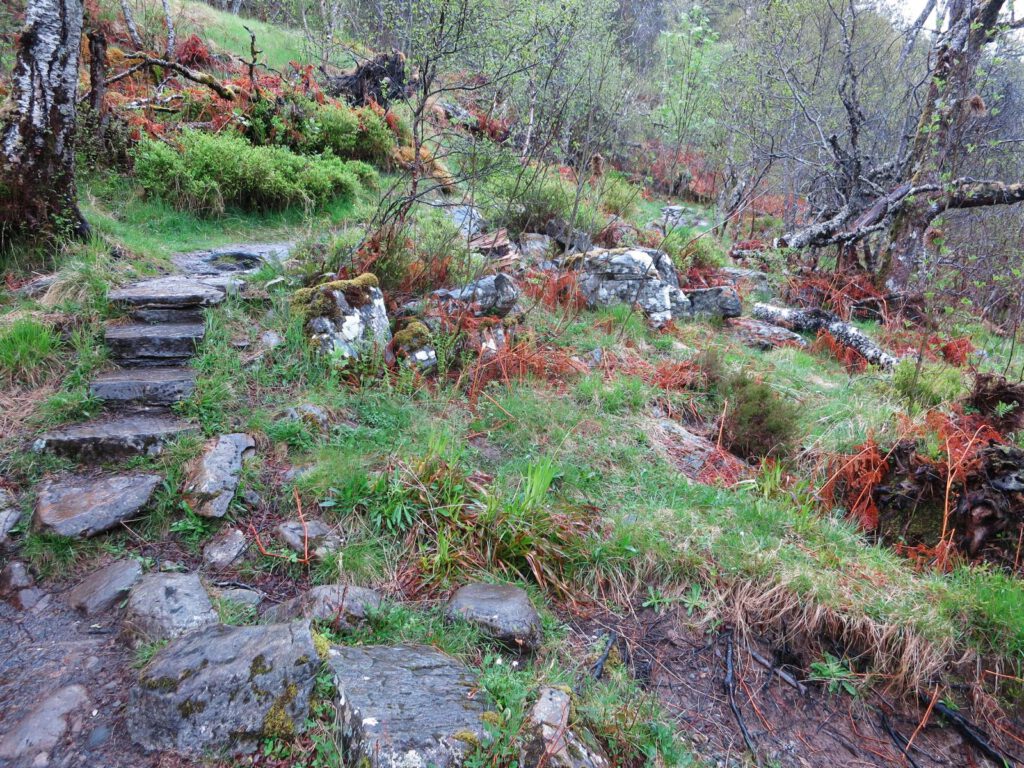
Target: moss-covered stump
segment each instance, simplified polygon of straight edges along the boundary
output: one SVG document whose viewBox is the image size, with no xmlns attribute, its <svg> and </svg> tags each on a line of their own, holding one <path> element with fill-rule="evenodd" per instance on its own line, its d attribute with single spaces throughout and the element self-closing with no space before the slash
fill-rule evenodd
<svg viewBox="0 0 1024 768">
<path fill-rule="evenodd" d="M 182 638 L 162 649 L 142 672 L 129 700 L 128 730 L 133 740 L 148 750 L 171 751 L 196 755 L 213 751 L 235 754 L 252 751 L 263 738 L 289 739 L 302 729 L 308 713 L 309 700 L 320 662 L 308 622 L 236 627 L 218 625 Z"/>
<path fill-rule="evenodd" d="M 322 353 L 344 359 L 357 358 L 366 350 L 375 347 L 384 348 L 392 338 L 382 291 L 374 274 L 366 273 L 353 279 L 330 281 L 317 286 L 298 290 L 292 295 L 292 309 L 305 318 L 307 329 L 314 343 Z"/>
</svg>

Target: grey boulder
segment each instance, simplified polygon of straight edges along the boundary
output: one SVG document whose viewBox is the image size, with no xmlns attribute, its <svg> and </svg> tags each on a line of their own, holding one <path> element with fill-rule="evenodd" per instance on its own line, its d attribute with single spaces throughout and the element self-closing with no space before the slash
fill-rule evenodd
<svg viewBox="0 0 1024 768">
<path fill-rule="evenodd" d="M 674 319 L 690 316 L 691 312 L 689 298 L 679 289 L 678 276 L 667 255 L 655 250 L 634 248 L 630 249 L 599 250 L 591 253 L 583 262 L 580 289 L 589 307 L 608 306 L 623 303 L 639 306 L 653 326 L 660 327 Z"/>
<path fill-rule="evenodd" d="M 541 637 L 541 620 L 524 589 L 510 585 L 475 583 L 464 586 L 456 591 L 447 605 L 445 615 L 450 620 L 466 620 L 477 626 L 489 637 L 507 646 L 533 651 L 539 646 Z"/>
<path fill-rule="evenodd" d="M 691 312 L 692 316 L 730 318 L 739 317 L 742 313 L 742 304 L 738 294 L 732 286 L 718 286 L 704 289 L 692 289 L 684 291 L 691 305 Z"/>
<path fill-rule="evenodd" d="M 137 645 L 163 640 L 176 638 L 218 622 L 218 616 L 198 575 L 194 573 L 150 573 L 143 577 L 129 593 L 124 624 L 125 634 Z"/>
<path fill-rule="evenodd" d="M 359 358 L 364 352 L 376 348 L 383 349 L 391 340 L 390 326 L 383 294 L 373 279 L 365 281 L 358 290 L 333 288 L 331 282 L 312 290 L 317 293 L 322 297 L 315 305 L 328 311 L 324 314 L 312 318 L 306 323 L 313 340 L 323 354 L 342 360 Z M 350 286 L 357 281 L 337 281 Z"/>
<path fill-rule="evenodd" d="M 350 626 L 364 621 L 369 611 L 379 609 L 382 601 L 379 593 L 371 589 L 350 585 L 335 584 L 314 587 L 304 594 L 273 607 L 266 612 L 264 618 L 273 622 L 280 622 L 298 618 L 306 618 L 340 623 L 344 626 Z"/>
<path fill-rule="evenodd" d="M 162 479 L 160 475 L 147 473 L 126 473 L 128 474 L 92 476 L 78 475 L 63 476 L 43 481 L 40 485 L 36 504 L 34 526 L 39 531 L 70 537 L 79 536 L 91 536 L 114 527 L 123 521 L 133 518 L 146 505 Z"/>
<path fill-rule="evenodd" d="M 232 433 L 215 438 L 206 444 L 203 454 L 186 467 L 183 488 L 183 496 L 194 512 L 201 516 L 213 518 L 224 517 L 236 491 L 244 459 L 249 457 L 255 449 L 255 442 L 249 435 L 242 433 Z"/>
<path fill-rule="evenodd" d="M 72 589 L 68 595 L 68 604 L 86 615 L 90 615 L 110 609 L 126 598 L 129 592 L 142 575 L 142 568 L 138 561 L 130 559 L 124 559 L 112 563 L 94 572 Z"/>
<path fill-rule="evenodd" d="M 462 765 L 465 757 L 486 736 L 484 716 L 487 705 L 474 676 L 459 662 L 433 649 L 415 646 L 376 646 L 354 647 L 331 647 L 328 658 L 339 693 L 338 712 L 344 764 L 378 768 L 452 768 Z"/>
<path fill-rule="evenodd" d="M 504 273 L 484 277 L 457 289 L 444 289 L 433 292 L 433 296 L 439 301 L 445 303 L 457 303 L 471 308 L 474 315 L 478 317 L 486 316 L 505 317 L 515 306 L 520 296 L 520 289 L 512 277 Z"/>
<path fill-rule="evenodd" d="M 177 640 L 160 651 L 142 672 L 130 694 L 127 717 L 128 731 L 135 742 L 150 751 L 172 751 L 196 755 L 218 750 L 233 754 L 252 751 L 264 737 L 290 739 L 304 728 L 311 693 L 320 663 L 308 623 L 232 627 L 217 625 Z"/>
</svg>

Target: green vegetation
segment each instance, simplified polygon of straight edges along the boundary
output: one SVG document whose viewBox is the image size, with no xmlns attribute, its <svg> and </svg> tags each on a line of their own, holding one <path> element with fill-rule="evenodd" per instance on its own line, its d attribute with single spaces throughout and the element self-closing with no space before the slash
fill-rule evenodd
<svg viewBox="0 0 1024 768">
<path fill-rule="evenodd" d="M 353 201 L 360 188 L 358 177 L 343 161 L 331 157 L 303 158 L 282 147 L 253 147 L 241 137 L 186 131 L 179 136 L 180 152 L 161 142 L 145 140 L 135 149 L 135 171 L 137 179 L 147 195 L 165 199 L 181 209 L 202 215 L 219 215 L 232 206 L 256 212 L 282 210 L 295 206 L 314 208 L 336 198 Z"/>
<path fill-rule="evenodd" d="M 38 383 L 53 373 L 60 342 L 58 335 L 51 327 L 30 317 L 15 320 L 8 327 L 0 327 L 0 379 L 4 379 L 30 385 Z"/>
</svg>

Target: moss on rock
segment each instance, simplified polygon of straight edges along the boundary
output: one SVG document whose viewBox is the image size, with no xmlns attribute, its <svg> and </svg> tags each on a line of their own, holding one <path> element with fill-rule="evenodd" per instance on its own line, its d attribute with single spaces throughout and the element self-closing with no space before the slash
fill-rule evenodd
<svg viewBox="0 0 1024 768">
<path fill-rule="evenodd" d="M 263 737 L 286 740 L 292 740 L 296 733 L 296 727 L 293 719 L 287 712 L 287 707 L 296 697 L 298 693 L 297 686 L 293 683 L 288 685 L 285 691 L 274 703 L 270 708 L 264 718 L 262 726 Z"/>
<path fill-rule="evenodd" d="M 401 330 L 395 333 L 393 338 L 394 348 L 403 352 L 408 353 L 421 349 L 429 344 L 431 340 L 431 331 L 425 324 L 419 321 L 412 321 Z"/>
</svg>

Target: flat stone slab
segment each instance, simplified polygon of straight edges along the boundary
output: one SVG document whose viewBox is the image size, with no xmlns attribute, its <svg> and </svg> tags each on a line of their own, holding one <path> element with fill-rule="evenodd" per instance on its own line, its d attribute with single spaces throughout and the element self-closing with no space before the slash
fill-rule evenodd
<svg viewBox="0 0 1024 768">
<path fill-rule="evenodd" d="M 105 331 L 105 342 L 115 360 L 132 361 L 138 364 L 157 364 L 170 360 L 177 361 L 186 360 L 194 355 L 205 334 L 205 325 L 201 323 L 194 324 L 166 324 L 162 325 L 138 324 L 108 326 Z"/>
<path fill-rule="evenodd" d="M 0 738 L 0 762 L 9 765 L 6 761 L 24 761 L 17 764 L 47 765 L 49 761 L 48 754 L 64 737 L 71 724 L 70 720 L 77 716 L 82 723 L 88 715 L 87 708 L 89 701 L 86 689 L 80 685 L 71 685 L 60 689 L 45 698 L 6 734 Z"/>
<path fill-rule="evenodd" d="M 168 405 L 186 399 L 195 391 L 196 373 L 193 369 L 183 366 L 158 366 L 132 369 L 120 369 L 103 373 L 96 377 L 90 384 L 90 392 L 92 396 L 105 401 L 116 403 L 135 403 L 157 405 Z"/>
<path fill-rule="evenodd" d="M 170 260 L 182 271 L 191 275 L 213 275 L 247 273 L 257 270 L 266 263 L 280 263 L 287 259 L 294 246 L 294 242 L 271 243 L 232 244 L 212 249 L 173 255 Z"/>
<path fill-rule="evenodd" d="M 491 638 L 510 647 L 534 651 L 539 646 L 541 637 L 541 622 L 538 612 L 533 606 L 526 591 L 513 585 L 475 583 L 464 586 L 455 592 L 446 609 L 446 617 L 450 620 L 463 619 L 475 625 Z"/>
<path fill-rule="evenodd" d="M 176 638 L 210 625 L 218 624 L 219 618 L 197 573 L 151 573 L 142 577 L 129 594 L 124 624 L 125 633 L 138 644 Z"/>
<path fill-rule="evenodd" d="M 160 453 L 165 442 L 178 436 L 198 431 L 197 427 L 168 413 L 141 413 L 110 417 L 76 424 L 44 434 L 37 439 L 34 445 L 34 450 L 82 460 L 106 460 L 124 458 L 141 454 L 156 455 Z"/>
<path fill-rule="evenodd" d="M 461 765 L 476 743 L 486 739 L 483 715 L 487 708 L 486 696 L 479 688 L 476 678 L 463 664 L 433 649 L 419 646 L 344 646 L 330 648 L 328 662 L 334 673 L 339 694 L 338 711 L 345 765 L 364 765 L 368 768 L 405 768 L 412 766 L 451 768 Z"/>
<path fill-rule="evenodd" d="M 153 307 L 140 307 L 130 312 L 129 317 L 138 322 L 152 324 L 189 324 L 205 322 L 204 311 L 202 307 L 175 308 Z"/>
<path fill-rule="evenodd" d="M 130 693 L 126 728 L 134 741 L 150 751 L 175 751 L 199 756 L 222 751 L 233 754 L 252 751 L 266 737 L 288 740 L 305 727 L 310 696 L 320 664 L 308 622 L 302 623 L 230 627 L 219 624 L 174 641 L 159 652 L 140 674 L 139 681 Z"/>
<path fill-rule="evenodd" d="M 244 459 L 248 458 L 255 450 L 255 441 L 246 433 L 233 433 L 224 435 L 207 442 L 204 452 L 186 467 L 183 493 L 185 500 L 196 514 L 206 517 L 221 518 L 226 514 L 237 487 Z"/>
<path fill-rule="evenodd" d="M 141 281 L 109 292 L 107 300 L 116 305 L 126 307 L 180 307 L 213 306 L 223 301 L 225 295 L 223 291 L 196 280 L 180 276 L 170 276 Z"/>
<path fill-rule="evenodd" d="M 108 610 L 126 598 L 130 590 L 142 575 L 142 568 L 139 562 L 132 559 L 124 559 L 112 563 L 95 571 L 68 593 L 68 604 L 86 615 L 91 615 Z"/>
<path fill-rule="evenodd" d="M 162 478 L 159 474 L 145 473 L 92 476 L 82 475 L 67 475 L 45 480 L 39 486 L 33 525 L 36 530 L 65 536 L 91 536 L 114 527 L 123 521 L 133 518 L 146 505 Z"/>
</svg>

